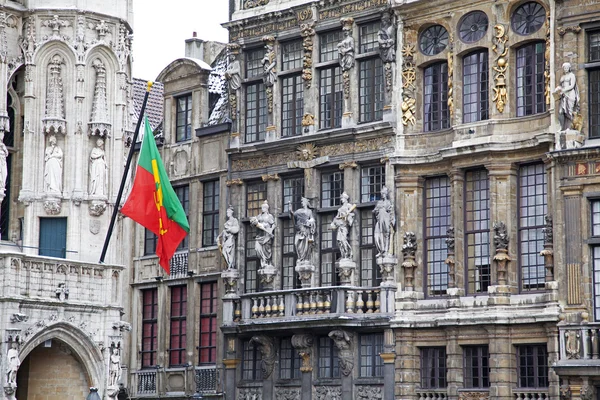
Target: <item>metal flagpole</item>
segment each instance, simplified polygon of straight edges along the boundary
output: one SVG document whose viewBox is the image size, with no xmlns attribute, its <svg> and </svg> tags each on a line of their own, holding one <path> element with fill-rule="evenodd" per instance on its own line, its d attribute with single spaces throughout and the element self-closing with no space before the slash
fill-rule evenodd
<svg viewBox="0 0 600 400">
<path fill-rule="evenodd" d="M 134 148 L 136 143 L 142 119 L 144 118 L 144 114 L 147 102 L 153 83 L 149 81 L 147 84 L 147 88 L 140 112 L 140 114 L 133 137 L 130 149 L 124 170 L 117 197 L 107 233 L 100 258 L 99 263 L 104 263 L 104 261 L 114 226 L 125 185 L 126 180 L 134 152 Z"/>
</svg>

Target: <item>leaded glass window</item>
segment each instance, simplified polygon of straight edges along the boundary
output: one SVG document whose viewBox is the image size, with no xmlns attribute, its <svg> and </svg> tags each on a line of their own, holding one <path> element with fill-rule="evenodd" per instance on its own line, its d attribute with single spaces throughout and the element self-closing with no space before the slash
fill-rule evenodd
<svg viewBox="0 0 600 400">
<path fill-rule="evenodd" d="M 462 41 L 466 43 L 473 43 L 478 41 L 485 36 L 488 28 L 488 19 L 486 14 L 481 11 L 474 11 L 463 16 L 459 23 L 459 36 Z"/>
<path fill-rule="evenodd" d="M 428 28 L 420 34 L 419 46 L 422 53 L 426 55 L 431 56 L 435 55 L 441 52 L 448 46 L 449 40 L 449 35 L 447 29 L 440 25 L 433 25 Z"/>
<path fill-rule="evenodd" d="M 512 30 L 521 35 L 529 35 L 538 31 L 543 26 L 546 21 L 546 10 L 541 4 L 531 1 L 520 6 L 516 9 L 511 18 L 511 22 Z"/>
</svg>

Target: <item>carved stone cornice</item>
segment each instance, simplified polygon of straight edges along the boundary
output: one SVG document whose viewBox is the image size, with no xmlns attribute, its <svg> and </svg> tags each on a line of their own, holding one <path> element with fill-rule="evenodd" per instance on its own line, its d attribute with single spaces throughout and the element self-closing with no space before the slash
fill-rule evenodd
<svg viewBox="0 0 600 400">
<path fill-rule="evenodd" d="M 339 165 L 339 169 L 342 170 L 349 168 L 354 169 L 355 169 L 359 166 L 358 165 L 355 161 L 347 161 L 349 162 L 344 162 L 340 164 Z"/>
<path fill-rule="evenodd" d="M 279 181 L 280 179 L 279 175 L 277 173 L 275 174 L 270 174 L 272 175 L 266 174 L 261 176 L 261 177 L 264 182 L 273 181 Z"/>
<path fill-rule="evenodd" d="M 231 187 L 229 186 L 235 185 L 240 186 L 244 183 L 242 179 L 236 178 L 238 179 L 234 179 L 228 180 L 226 182 L 226 186 Z"/>
</svg>

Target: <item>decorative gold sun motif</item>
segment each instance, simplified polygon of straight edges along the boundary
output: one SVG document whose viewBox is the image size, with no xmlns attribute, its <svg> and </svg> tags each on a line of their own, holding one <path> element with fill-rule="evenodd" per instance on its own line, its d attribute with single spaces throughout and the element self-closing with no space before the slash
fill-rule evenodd
<svg viewBox="0 0 600 400">
<path fill-rule="evenodd" d="M 313 159 L 317 157 L 318 155 L 318 150 L 316 146 L 312 143 L 306 143 L 299 146 L 298 147 L 296 152 L 299 159 L 303 161 L 308 161 Z"/>
</svg>

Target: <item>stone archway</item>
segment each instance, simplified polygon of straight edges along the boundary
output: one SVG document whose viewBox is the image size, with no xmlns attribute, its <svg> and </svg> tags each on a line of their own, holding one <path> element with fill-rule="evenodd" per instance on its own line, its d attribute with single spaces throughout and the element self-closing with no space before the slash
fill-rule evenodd
<svg viewBox="0 0 600 400">
<path fill-rule="evenodd" d="M 17 376 L 17 399 L 24 400 L 36 398 L 45 399 L 53 399 L 49 392 L 60 393 L 69 393 L 68 398 L 77 398 L 84 399 L 92 385 L 99 388 L 99 393 L 103 393 L 104 381 L 103 355 L 100 349 L 85 333 L 75 326 L 65 322 L 60 322 L 42 329 L 22 345 L 19 354 L 22 363 Z"/>
</svg>

